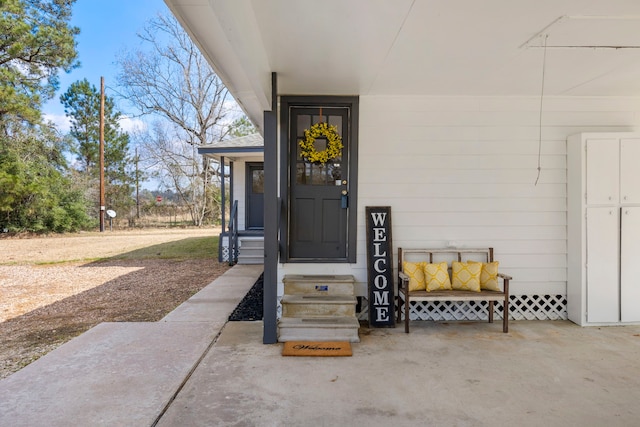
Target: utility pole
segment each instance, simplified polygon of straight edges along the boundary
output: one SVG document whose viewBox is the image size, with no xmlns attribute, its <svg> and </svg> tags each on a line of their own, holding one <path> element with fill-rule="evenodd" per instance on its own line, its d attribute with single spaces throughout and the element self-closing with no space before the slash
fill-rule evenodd
<svg viewBox="0 0 640 427">
<path fill-rule="evenodd" d="M 139 164 L 138 147 L 136 147 L 135 152 L 135 170 L 136 192 L 136 218 L 139 219 L 140 217 L 140 210 L 139 189 Z"/>
<path fill-rule="evenodd" d="M 99 135 L 99 149 L 100 157 L 99 161 L 100 175 L 100 211 L 99 215 L 100 225 L 100 233 L 105 231 L 104 217 L 105 215 L 105 186 L 104 179 L 105 181 L 104 172 L 104 110 L 105 106 L 104 81 L 104 77 L 101 77 L 101 87 L 100 110 Z"/>
</svg>

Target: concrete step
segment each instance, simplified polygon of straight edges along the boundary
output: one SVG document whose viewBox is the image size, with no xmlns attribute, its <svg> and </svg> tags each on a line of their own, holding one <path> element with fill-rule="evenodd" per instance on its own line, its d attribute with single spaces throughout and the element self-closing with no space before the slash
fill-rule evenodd
<svg viewBox="0 0 640 427">
<path fill-rule="evenodd" d="M 259 256 L 247 255 L 243 254 L 239 254 L 238 257 L 238 264 L 247 265 L 252 265 L 263 264 L 264 262 L 264 255 L 262 254 Z"/>
<path fill-rule="evenodd" d="M 238 256 L 238 264 L 264 264 L 264 249 L 262 241 L 258 242 L 259 246 L 253 239 L 248 246 L 246 241 L 243 241 L 239 249 Z"/>
<path fill-rule="evenodd" d="M 264 248 L 262 247 L 245 247 L 241 246 L 239 249 L 239 253 L 250 254 L 257 255 L 255 254 L 263 255 L 264 253 Z"/>
<path fill-rule="evenodd" d="M 239 239 L 239 244 L 240 248 L 258 248 L 263 249 L 264 247 L 264 238 L 262 237 L 242 237 L 240 238 Z"/>
<path fill-rule="evenodd" d="M 357 303 L 356 297 L 347 295 L 284 295 L 281 301 L 283 309 L 283 317 L 343 317 L 348 316 L 355 317 L 355 307 Z"/>
<path fill-rule="evenodd" d="M 355 278 L 351 275 L 285 275 L 283 279 L 284 291 L 285 295 L 355 295 L 354 288 Z"/>
<path fill-rule="evenodd" d="M 252 248 L 248 250 L 244 248 L 240 248 L 239 252 L 239 256 L 248 256 L 259 257 L 264 258 L 264 250 L 261 248 Z"/>
<path fill-rule="evenodd" d="M 278 336 L 280 342 L 293 341 L 339 341 L 360 342 L 358 334 L 359 322 L 355 317 L 347 316 L 345 317 L 308 317 L 310 318 L 285 317 L 281 318 L 278 325 Z"/>
</svg>

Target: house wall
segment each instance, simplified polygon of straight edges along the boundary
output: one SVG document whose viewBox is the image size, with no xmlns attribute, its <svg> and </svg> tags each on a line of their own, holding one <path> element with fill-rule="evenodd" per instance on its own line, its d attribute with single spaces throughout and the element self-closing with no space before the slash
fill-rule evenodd
<svg viewBox="0 0 640 427">
<path fill-rule="evenodd" d="M 286 274 L 306 273 L 337 274 L 354 274 L 358 283 L 358 295 L 366 295 L 367 284 L 364 215 L 365 206 L 391 206 L 394 251 L 399 247 L 445 247 L 449 245 L 472 247 L 493 247 L 502 272 L 512 275 L 512 295 L 566 295 L 567 257 L 566 139 L 569 135 L 581 132 L 631 131 L 640 129 L 640 98 L 549 98 L 544 100 L 542 121 L 541 170 L 539 181 L 535 186 L 538 163 L 540 98 L 531 97 L 416 97 L 360 96 L 358 204 L 358 255 L 356 264 L 280 264 L 279 281 Z"/>
</svg>

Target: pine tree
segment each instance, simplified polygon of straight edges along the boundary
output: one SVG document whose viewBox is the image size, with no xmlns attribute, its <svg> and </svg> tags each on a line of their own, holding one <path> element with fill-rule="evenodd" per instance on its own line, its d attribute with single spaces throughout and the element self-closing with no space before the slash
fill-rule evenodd
<svg viewBox="0 0 640 427">
<path fill-rule="evenodd" d="M 70 136 L 74 139 L 73 151 L 77 156 L 78 168 L 85 176 L 89 184 L 95 187 L 99 177 L 99 152 L 100 94 L 96 87 L 85 79 L 73 83 L 60 98 L 65 109 L 65 113 L 71 120 Z M 126 213 L 133 204 L 132 193 L 134 180 L 128 167 L 130 162 L 129 149 L 129 135 L 121 130 L 119 123 L 122 115 L 116 108 L 114 101 L 111 97 L 105 96 L 104 122 L 105 196 L 107 208 Z"/>
<path fill-rule="evenodd" d="M 38 125 L 41 115 L 42 103 L 52 98 L 58 86 L 58 74 L 60 70 L 69 71 L 78 65 L 75 36 L 79 33 L 79 29 L 69 25 L 74 0 L 0 0 L 0 129 L 6 129 L 9 118 L 14 117 Z"/>
</svg>

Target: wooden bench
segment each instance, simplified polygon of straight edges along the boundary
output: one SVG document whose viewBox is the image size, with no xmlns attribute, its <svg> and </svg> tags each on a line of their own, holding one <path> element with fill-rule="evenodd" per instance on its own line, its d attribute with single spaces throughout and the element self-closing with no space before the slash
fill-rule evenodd
<svg viewBox="0 0 640 427">
<path fill-rule="evenodd" d="M 509 303 L 509 281 L 513 278 L 504 274 L 498 273 L 498 278 L 502 281 L 501 291 L 487 290 L 483 289 L 479 292 L 464 290 L 439 290 L 427 292 L 426 290 L 409 291 L 409 282 L 410 278 L 403 270 L 404 261 L 434 263 L 448 261 L 448 271 L 451 271 L 451 261 L 463 261 L 493 262 L 493 248 L 471 249 L 458 249 L 454 248 L 444 249 L 408 249 L 398 248 L 398 277 L 397 322 L 400 323 L 402 312 L 401 308 L 404 304 L 404 314 L 405 332 L 409 334 L 409 308 L 412 301 L 428 302 L 439 301 L 488 301 L 488 322 L 493 324 L 494 302 L 503 302 L 503 332 L 508 333 Z"/>
</svg>

